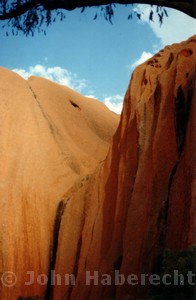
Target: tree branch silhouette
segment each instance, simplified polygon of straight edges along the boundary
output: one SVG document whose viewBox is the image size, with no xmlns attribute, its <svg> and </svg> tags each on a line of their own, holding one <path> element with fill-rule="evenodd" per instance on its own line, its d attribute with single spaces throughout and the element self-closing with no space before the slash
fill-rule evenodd
<svg viewBox="0 0 196 300">
<path fill-rule="evenodd" d="M 40 1 L 32 0 L 0 0 L 0 21 L 4 21 L 7 20 L 9 26 L 11 22 L 12 27 L 22 31 L 28 35 L 31 31 L 32 34 L 36 28 L 39 29 L 45 19 L 47 26 L 52 22 L 51 15 L 51 11 L 65 10 L 69 11 L 73 10 L 77 8 L 81 8 L 82 13 L 86 7 L 100 7 L 105 10 L 104 15 L 105 19 L 111 21 L 114 14 L 114 10 L 115 4 L 129 5 L 132 4 L 148 4 L 152 6 L 152 10 L 149 16 L 149 20 L 152 20 L 152 16 L 153 6 L 160 7 L 156 12 L 158 13 L 160 21 L 162 24 L 164 14 L 166 15 L 164 7 L 174 8 L 194 18 L 196 18 L 195 0 L 120 0 L 116 1 L 104 0 L 38 0 Z M 63 13 L 58 12 L 57 14 L 62 19 L 64 18 Z M 161 13 L 159 14 L 159 10 L 160 9 Z"/>
</svg>

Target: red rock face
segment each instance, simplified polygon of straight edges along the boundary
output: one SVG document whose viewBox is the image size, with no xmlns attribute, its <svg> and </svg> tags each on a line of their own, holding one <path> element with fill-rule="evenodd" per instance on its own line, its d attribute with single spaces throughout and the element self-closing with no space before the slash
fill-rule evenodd
<svg viewBox="0 0 196 300">
<path fill-rule="evenodd" d="M 133 74 L 126 96 L 121 121 L 106 160 L 103 164 L 84 186 L 72 194 L 72 199 L 67 205 L 62 220 L 59 238 L 56 265 L 56 271 L 60 274 L 68 273 L 76 275 L 76 284 L 71 287 L 53 287 L 53 299 L 60 299 L 64 295 L 73 299 L 133 299 L 144 298 L 146 291 L 146 286 L 142 286 L 126 284 L 119 286 L 101 284 L 102 274 L 114 274 L 114 270 L 118 270 L 126 277 L 131 274 L 136 274 L 140 279 L 140 274 L 151 274 L 160 252 L 163 248 L 179 249 L 186 248 L 196 242 L 195 231 L 195 159 L 194 155 L 195 141 L 194 133 L 195 123 L 195 76 L 196 40 L 195 36 L 186 42 L 167 47 L 145 63 L 137 68 Z M 92 276 L 94 271 L 99 271 L 99 285 L 86 285 L 86 271 L 90 271 Z M 74 247 L 67 242 L 74 239 L 68 227 L 77 230 L 77 242 L 74 240 Z M 71 224 L 68 217 L 75 207 L 81 207 L 81 214 L 73 213 Z"/>
<path fill-rule="evenodd" d="M 194 117 L 195 109 L 195 62 L 196 56 L 195 39 L 191 38 L 188 42 L 166 48 L 143 65 L 138 68 L 133 76 L 133 82 L 138 73 L 142 74 L 142 69 L 146 67 L 140 82 L 149 86 L 139 95 L 135 113 L 139 120 L 139 157 L 136 179 L 128 210 L 126 227 L 123 239 L 124 250 L 121 272 L 127 274 L 131 272 L 140 275 L 141 273 L 150 274 L 160 250 L 165 248 L 176 249 L 185 249 L 196 242 L 194 222 L 195 218 L 195 196 L 194 177 L 195 159 L 194 155 L 195 139 L 193 135 L 195 123 Z M 117 299 L 124 299 L 127 295 L 144 296 L 142 289 L 128 286 L 117 290 Z M 132 88 L 130 95 L 131 101 L 137 93 Z"/>
<path fill-rule="evenodd" d="M 21 257 L 16 249 L 17 260 L 11 259 L 12 247 L 8 247 L 7 260 L 1 255 L 5 261 L 11 260 L 10 266 L 18 263 L 22 273 L 30 266 L 37 272 L 47 273 L 50 284 L 41 286 L 37 283 L 27 291 L 23 281 L 16 293 L 14 289 L 3 290 L 4 299 L 13 299 L 13 295 L 46 297 L 44 299 L 91 299 L 95 300 L 104 299 L 144 299 L 146 295 L 146 286 L 128 284 L 119 285 L 115 284 L 114 271 L 118 272 L 127 278 L 131 273 L 140 278 L 140 274 L 151 274 L 161 251 L 165 248 L 176 249 L 184 249 L 196 242 L 195 211 L 195 180 L 196 168 L 194 151 L 196 143 L 195 134 L 195 112 L 196 94 L 195 83 L 196 37 L 192 37 L 188 41 L 170 46 L 165 48 L 135 70 L 125 97 L 124 106 L 119 126 L 115 134 L 107 156 L 104 161 L 104 149 L 100 152 L 100 159 L 89 169 L 92 164 L 86 165 L 80 152 L 78 166 L 83 162 L 82 170 L 69 185 L 69 190 L 64 196 L 56 198 L 53 209 L 48 209 L 42 225 L 31 222 L 31 228 L 28 221 L 22 222 L 18 230 L 14 229 L 13 233 L 19 235 L 22 229 L 26 234 L 28 247 L 24 245 L 24 238 L 18 243 L 25 254 Z M 33 210 L 29 210 L 28 206 L 22 209 L 27 215 L 20 215 L 21 210 L 18 205 L 17 211 L 18 221 L 31 218 L 34 210 L 39 207 L 37 199 Z M 102 133 L 101 122 L 97 126 L 92 119 L 87 125 L 93 126 L 99 137 L 101 133 L 104 141 L 106 136 L 107 128 Z M 11 230 L 15 223 L 10 221 L 10 229 L 6 232 L 11 243 Z M 45 199 L 38 210 L 41 217 L 45 207 Z M 44 239 L 45 228 L 48 228 L 46 243 L 41 243 L 39 238 Z M 90 156 L 92 160 L 96 157 L 93 149 Z M 51 176 L 51 181 L 58 176 L 57 172 Z M 103 274 L 111 275 L 111 285 L 109 277 L 103 277 Z M 51 156 L 51 161 L 55 167 L 56 161 Z M 47 215 L 50 226 L 45 225 Z M 32 203 L 33 199 L 19 204 Z M 29 245 L 34 245 L 32 253 Z M 56 111 L 58 117 L 61 110 Z M 42 229 L 42 235 L 37 234 Z M 89 275 L 94 276 L 90 281 Z M 72 282 L 69 277 L 72 273 Z M 33 265 L 31 260 L 36 260 Z M 48 108 L 48 112 L 54 111 Z M 46 105 L 47 101 L 42 103 Z"/>
</svg>

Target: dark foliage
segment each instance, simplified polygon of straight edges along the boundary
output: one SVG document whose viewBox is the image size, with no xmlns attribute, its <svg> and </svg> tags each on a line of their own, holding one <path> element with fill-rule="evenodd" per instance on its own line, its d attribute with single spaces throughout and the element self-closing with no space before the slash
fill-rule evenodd
<svg viewBox="0 0 196 300">
<path fill-rule="evenodd" d="M 170 276 L 169 280 L 172 284 L 164 285 L 161 279 L 161 284 L 156 286 L 151 286 L 150 294 L 149 299 L 154 300 L 166 300 L 164 299 L 171 300 L 195 300 L 195 285 L 196 263 L 196 245 L 184 250 L 173 251 L 169 249 L 165 249 L 161 255 L 160 260 L 160 264 L 159 269 L 157 273 L 162 279 L 165 274 Z M 188 272 L 191 272 L 192 276 L 188 278 Z"/>
<path fill-rule="evenodd" d="M 21 32 L 28 36 L 29 35 L 34 35 L 35 31 L 46 33 L 46 28 L 58 19 L 62 21 L 66 18 L 65 12 L 79 8 L 83 14 L 87 7 L 96 7 L 97 9 L 93 19 L 96 20 L 101 15 L 104 19 L 112 24 L 114 15 L 115 14 L 116 4 L 121 4 L 126 6 L 128 11 L 128 19 L 132 19 L 135 15 L 139 20 L 142 14 L 135 9 L 135 4 L 138 3 L 151 5 L 151 10 L 149 14 L 149 20 L 154 22 L 154 15 L 157 15 L 161 25 L 168 14 L 165 7 L 171 7 L 183 12 L 192 17 L 196 18 L 195 0 L 118 0 L 114 1 L 110 0 L 0 0 L 0 19 L 3 23 L 3 28 L 11 28 L 12 35 Z"/>
<path fill-rule="evenodd" d="M 164 18 L 168 16 L 167 11 L 162 5 L 166 5 L 171 8 L 173 4 L 173 0 L 165 0 L 160 3 L 160 0 L 144 1 L 116 1 L 113 3 L 112 1 L 94 0 L 79 1 L 75 0 L 74 1 L 68 0 L 69 1 L 61 0 L 42 0 L 38 1 L 32 0 L 0 0 L 0 21 L 2 21 L 2 27 L 5 28 L 7 36 L 11 32 L 14 36 L 21 32 L 27 36 L 32 35 L 37 31 L 46 34 L 46 28 L 57 20 L 63 21 L 66 17 L 66 10 L 72 10 L 76 8 L 80 9 L 82 14 L 90 6 L 96 7 L 96 12 L 93 18 L 94 21 L 100 16 L 112 24 L 114 16 L 116 12 L 116 3 L 123 4 L 127 7 L 128 15 L 128 19 L 132 19 L 134 16 L 139 19 L 141 19 L 142 14 L 135 9 L 135 3 L 144 3 L 151 4 L 151 10 L 149 16 L 149 21 L 154 21 L 155 14 L 159 17 L 160 26 L 163 22 Z M 182 10 L 180 6 L 178 10 Z M 180 3 L 184 1 L 185 0 L 181 0 Z"/>
</svg>

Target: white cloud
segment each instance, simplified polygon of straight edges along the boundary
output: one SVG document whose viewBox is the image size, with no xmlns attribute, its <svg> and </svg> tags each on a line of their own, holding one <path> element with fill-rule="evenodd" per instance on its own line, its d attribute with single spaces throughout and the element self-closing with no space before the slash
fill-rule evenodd
<svg viewBox="0 0 196 300">
<path fill-rule="evenodd" d="M 87 85 L 87 81 L 84 79 L 78 79 L 78 78 L 77 74 L 71 72 L 66 69 L 57 66 L 55 67 L 46 67 L 42 65 L 38 64 L 34 66 L 30 66 L 27 70 L 23 69 L 13 69 L 13 71 L 17 73 L 25 79 L 27 79 L 31 76 L 33 75 L 35 76 L 39 76 L 69 87 L 79 92 L 83 91 L 84 96 L 86 93 L 86 97 L 97 99 L 93 90 L 88 89 Z M 106 106 L 111 110 L 119 114 L 121 113 L 123 104 L 123 96 L 122 96 L 118 94 L 113 96 L 105 97 L 103 101 Z"/>
<path fill-rule="evenodd" d="M 121 114 L 123 105 L 123 101 L 124 97 L 122 95 L 116 94 L 117 95 L 105 97 L 104 101 L 103 101 L 106 106 L 112 111 L 118 114 Z"/>
<path fill-rule="evenodd" d="M 195 34 L 196 28 L 196 20 L 179 11 L 173 9 L 167 8 L 166 8 L 168 15 L 168 17 L 165 16 L 163 20 L 163 24 L 160 26 L 157 14 L 155 12 L 153 18 L 154 18 L 154 22 L 150 22 L 149 19 L 149 14 L 151 10 L 151 6 L 149 5 L 136 5 L 136 10 L 140 12 L 141 12 L 141 18 L 142 22 L 147 23 L 148 23 L 151 28 L 155 34 L 160 40 L 162 44 L 162 47 L 173 43 L 180 42 L 187 39 L 193 35 Z"/>
<path fill-rule="evenodd" d="M 69 87 L 79 92 L 81 92 L 86 86 L 87 81 L 84 79 L 78 79 L 78 78 L 77 74 L 71 72 L 66 69 L 57 66 L 55 67 L 47 67 L 38 64 L 34 66 L 30 66 L 27 70 L 21 69 L 13 69 L 13 71 L 17 73 L 21 76 L 26 79 L 31 76 L 33 75 L 35 76 L 39 76 Z"/>
<path fill-rule="evenodd" d="M 138 59 L 133 63 L 132 64 L 130 67 L 132 69 L 133 69 L 147 60 L 153 56 L 154 54 L 150 52 L 143 51 L 139 59 Z"/>
<path fill-rule="evenodd" d="M 28 79 L 29 75 L 30 76 L 29 72 L 23 69 L 13 69 L 13 71 L 17 73 L 22 77 L 25 79 Z"/>
<path fill-rule="evenodd" d="M 95 95 L 93 94 L 89 94 L 85 95 L 85 97 L 92 98 L 93 99 L 97 99 Z"/>
</svg>

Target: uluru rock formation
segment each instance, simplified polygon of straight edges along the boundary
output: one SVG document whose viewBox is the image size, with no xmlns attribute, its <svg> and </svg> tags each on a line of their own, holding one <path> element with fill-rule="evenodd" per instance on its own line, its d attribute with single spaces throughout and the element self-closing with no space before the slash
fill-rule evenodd
<svg viewBox="0 0 196 300">
<path fill-rule="evenodd" d="M 1 222 L 0 235 L 0 270 L 1 274 L 8 270 L 14 272 L 18 278 L 17 283 L 12 289 L 1 286 L 1 292 L 0 299 L 15 299 L 19 296 L 44 295 L 46 287 L 36 284 L 24 287 L 24 283 L 28 278 L 27 270 L 33 270 L 37 274 L 48 274 L 53 254 L 53 228 L 57 212 L 58 204 L 64 195 L 81 176 L 91 174 L 95 169 L 105 158 L 114 133 L 119 123 L 119 117 L 97 100 L 86 98 L 67 88 L 40 78 L 32 77 L 27 81 L 11 71 L 0 68 L 0 99 L 1 131 L 0 148 L 1 158 L 0 181 L 0 218 Z"/>
<path fill-rule="evenodd" d="M 28 296 L 37 299 L 97 299 L 150 299 L 147 295 L 147 285 L 125 283 L 121 285 L 115 282 L 115 271 L 127 278 L 131 273 L 140 278 L 141 274 L 152 274 L 157 265 L 161 251 L 167 248 L 172 250 L 185 249 L 196 243 L 195 205 L 196 179 L 196 167 L 194 151 L 196 145 L 195 130 L 196 97 L 195 78 L 196 54 L 196 36 L 185 42 L 168 46 L 134 71 L 125 97 L 124 106 L 120 122 L 109 149 L 109 144 L 119 119 L 100 104 L 87 100 L 65 88 L 34 77 L 27 82 L 11 72 L 1 68 L 1 107 L 3 122 L 1 146 L 1 221 L 0 272 L 11 271 L 15 272 L 19 280 L 13 288 L 1 287 L 1 299 L 24 299 Z M 36 280 L 33 285 L 25 285 L 25 281 L 30 280 L 27 271 L 34 271 Z M 41 285 L 39 274 L 47 274 L 49 281 Z M 66 276 L 74 279 L 72 285 Z M 103 280 L 102 274 L 107 274 L 107 279 Z M 89 279 L 89 274 L 95 278 Z M 108 280 L 111 275 L 111 285 Z"/>
</svg>

